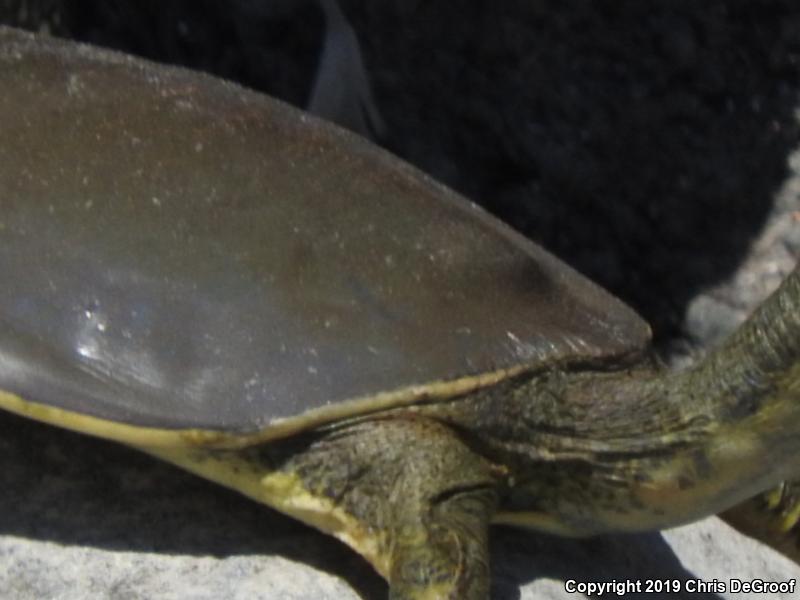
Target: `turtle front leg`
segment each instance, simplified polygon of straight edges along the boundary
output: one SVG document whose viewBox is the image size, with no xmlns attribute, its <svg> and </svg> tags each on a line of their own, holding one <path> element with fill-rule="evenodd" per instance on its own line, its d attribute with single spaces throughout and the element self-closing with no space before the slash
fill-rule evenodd
<svg viewBox="0 0 800 600">
<path fill-rule="evenodd" d="M 186 469 L 235 490 L 339 538 L 362 555 L 389 581 L 391 600 L 486 600 L 489 594 L 488 525 L 495 510 L 499 471 L 469 447 L 455 432 L 437 422 L 417 417 L 396 417 L 338 425 L 330 430 L 236 450 L 220 450 L 197 448 L 141 448 Z"/>
<path fill-rule="evenodd" d="M 436 499 L 397 510 L 400 521 L 394 532 L 390 575 L 390 600 L 451 598 L 486 599 L 489 593 L 488 525 L 495 502 L 495 494 L 491 489 L 459 490 L 454 496 Z"/>
<path fill-rule="evenodd" d="M 281 473 L 299 475 L 304 489 L 315 498 L 323 498 L 351 519 L 353 524 L 344 531 L 328 530 L 363 554 L 389 582 L 391 600 L 437 600 L 441 599 L 486 600 L 489 588 L 488 527 L 496 504 L 496 479 L 490 464 L 472 450 L 448 428 L 435 422 L 417 418 L 395 418 L 360 423 L 332 431 L 289 458 L 280 468 Z"/>
</svg>

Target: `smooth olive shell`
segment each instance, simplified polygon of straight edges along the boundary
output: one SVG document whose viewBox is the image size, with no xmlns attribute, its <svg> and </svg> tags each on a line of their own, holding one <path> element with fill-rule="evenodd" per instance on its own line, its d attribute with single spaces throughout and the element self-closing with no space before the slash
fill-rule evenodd
<svg viewBox="0 0 800 600">
<path fill-rule="evenodd" d="M 308 116 L 273 99 L 210 76 L 142 61 L 120 54 L 2 28 L 0 40 L 0 388 L 32 401 L 123 423 L 164 428 L 194 427 L 244 432 L 333 403 L 416 385 L 562 358 L 614 361 L 637 352 L 649 342 L 649 328 L 629 308 L 493 217 L 367 141 Z"/>
</svg>

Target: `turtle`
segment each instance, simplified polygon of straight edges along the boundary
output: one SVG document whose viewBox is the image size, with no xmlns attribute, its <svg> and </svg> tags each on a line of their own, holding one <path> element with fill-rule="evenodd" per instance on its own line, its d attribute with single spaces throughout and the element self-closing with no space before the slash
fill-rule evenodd
<svg viewBox="0 0 800 600">
<path fill-rule="evenodd" d="M 368 141 L 252 90 L 206 75 L 76 43 L 0 28 L 0 408 L 39 421 L 125 444 L 234 490 L 334 536 L 358 552 L 388 581 L 391 599 L 436 598 L 483 599 L 489 597 L 489 527 L 494 522 L 570 537 L 661 529 L 740 506 L 777 485 L 791 490 L 800 467 L 800 273 L 797 268 L 726 342 L 688 369 L 668 371 L 651 357 L 649 327 L 631 308 L 537 245 L 462 197 Z"/>
</svg>

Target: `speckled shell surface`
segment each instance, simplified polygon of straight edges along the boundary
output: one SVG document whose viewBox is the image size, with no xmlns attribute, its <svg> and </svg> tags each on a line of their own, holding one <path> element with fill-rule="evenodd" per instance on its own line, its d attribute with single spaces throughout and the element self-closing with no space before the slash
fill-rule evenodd
<svg viewBox="0 0 800 600">
<path fill-rule="evenodd" d="M 108 420 L 148 427 L 251 431 L 343 401 L 364 398 L 363 411 L 374 394 L 565 358 L 616 360 L 636 353 L 649 342 L 649 328 L 629 308 L 483 211 L 372 144 L 261 95 L 206 75 L 157 65 L 115 53 L 0 28 L 0 388 L 26 400 Z"/>
</svg>

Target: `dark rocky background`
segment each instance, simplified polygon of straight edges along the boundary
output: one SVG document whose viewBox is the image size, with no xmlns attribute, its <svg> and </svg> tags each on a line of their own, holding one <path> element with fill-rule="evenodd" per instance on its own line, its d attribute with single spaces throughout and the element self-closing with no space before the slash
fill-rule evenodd
<svg viewBox="0 0 800 600">
<path fill-rule="evenodd" d="M 662 345 L 683 335 L 686 307 L 702 290 L 729 279 L 770 216 L 777 192 L 787 186 L 787 160 L 798 144 L 797 108 L 800 90 L 800 4 L 794 0 L 524 0 L 453 2 L 426 0 L 340 0 L 361 41 L 377 102 L 387 126 L 379 142 L 482 204 L 635 306 L 651 322 Z M 386 587 L 363 561 L 335 541 L 228 492 L 121 447 L 0 414 L 0 597 L 33 598 L 339 598 L 348 592 L 339 577 L 365 598 L 383 597 Z M 253 0 L 0 0 L 0 20 L 217 73 L 303 106 L 308 98 L 323 34 L 323 15 L 314 2 Z M 712 577 L 753 574 L 771 580 L 799 572 L 709 521 L 665 535 L 611 536 L 580 542 L 504 530 L 493 536 L 494 598 L 565 597 L 561 580 Z M 296 574 L 291 560 L 314 568 Z M 715 594 L 675 596 L 713 600 Z"/>
</svg>

